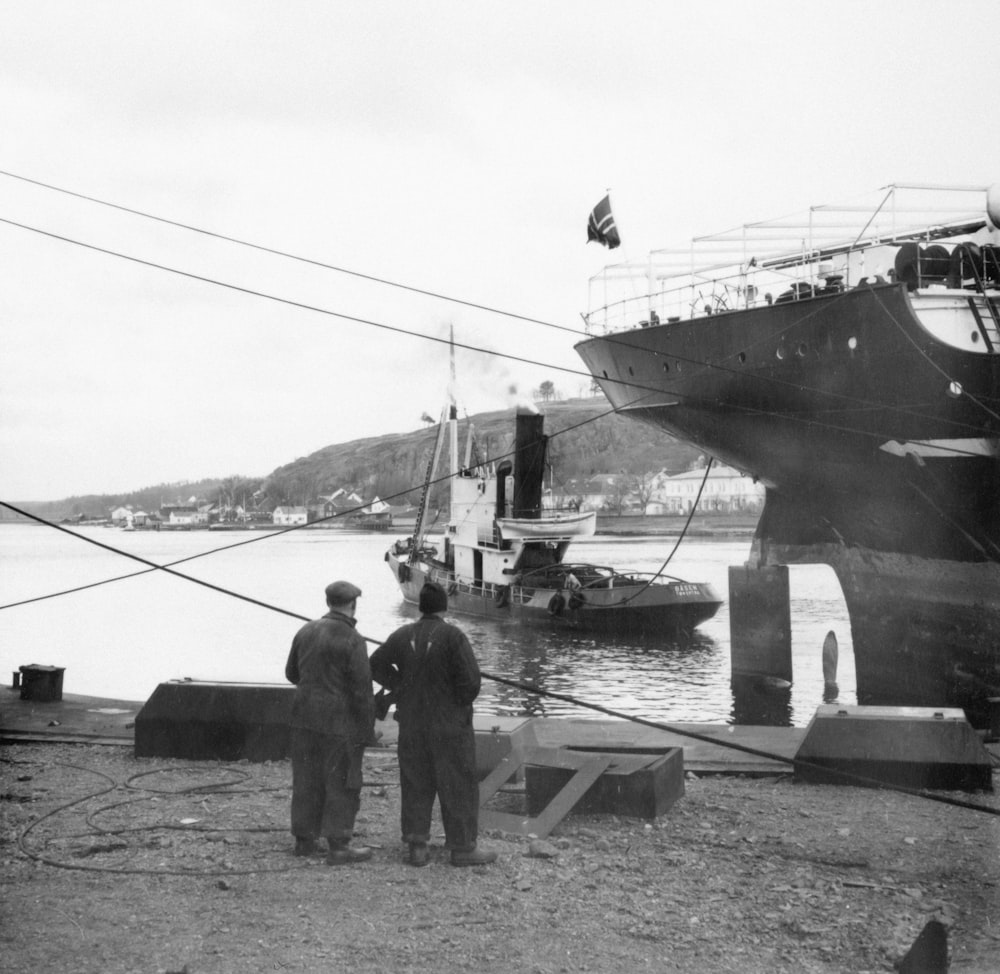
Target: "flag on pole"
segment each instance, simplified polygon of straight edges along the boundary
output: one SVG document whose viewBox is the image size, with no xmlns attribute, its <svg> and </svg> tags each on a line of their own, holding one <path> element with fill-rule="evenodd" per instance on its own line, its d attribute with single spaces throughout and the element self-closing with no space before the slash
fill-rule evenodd
<svg viewBox="0 0 1000 974">
<path fill-rule="evenodd" d="M 611 210 L 610 197 L 606 195 L 594 208 L 590 214 L 588 222 L 588 242 L 595 240 L 610 249 L 618 247 L 621 242 Z"/>
</svg>

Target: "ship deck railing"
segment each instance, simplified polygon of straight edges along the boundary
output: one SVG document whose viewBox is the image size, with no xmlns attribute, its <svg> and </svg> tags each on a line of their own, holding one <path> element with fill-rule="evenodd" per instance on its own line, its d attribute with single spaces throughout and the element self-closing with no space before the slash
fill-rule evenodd
<svg viewBox="0 0 1000 974">
<path fill-rule="evenodd" d="M 449 595 L 461 594 L 497 600 L 501 597 L 502 591 L 508 589 L 508 585 L 482 581 L 474 582 L 459 578 L 453 571 L 446 568 L 431 566 L 428 572 L 428 578 L 444 587 Z"/>
<path fill-rule="evenodd" d="M 655 249 L 643 259 L 609 265 L 589 280 L 589 312 L 584 316 L 588 334 L 601 334 L 667 322 L 766 306 L 778 301 L 801 300 L 859 285 L 893 280 L 891 258 L 900 245 L 911 241 L 925 244 L 984 233 L 989 227 L 986 216 L 988 186 L 949 186 L 897 183 L 848 203 L 813 206 L 803 213 L 747 224 L 719 233 L 696 237 L 683 247 Z"/>
</svg>

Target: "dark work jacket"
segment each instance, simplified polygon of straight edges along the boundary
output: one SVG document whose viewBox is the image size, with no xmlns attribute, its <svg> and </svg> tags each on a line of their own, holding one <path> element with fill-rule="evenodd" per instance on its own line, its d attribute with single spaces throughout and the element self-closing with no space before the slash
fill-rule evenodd
<svg viewBox="0 0 1000 974">
<path fill-rule="evenodd" d="M 343 737 L 355 743 L 370 741 L 374 725 L 374 707 L 371 676 L 365 640 L 356 631 L 354 618 L 331 609 L 326 615 L 303 626 L 295 635 L 285 669 L 286 678 L 296 686 L 292 710 L 291 725 L 332 736 Z"/>
<path fill-rule="evenodd" d="M 443 736 L 472 731 L 472 703 L 480 692 L 481 678 L 478 663 L 467 638 L 461 630 L 434 615 L 424 615 L 418 622 L 399 627 L 373 654 L 370 661 L 374 679 L 397 696 L 396 710 L 402 734 L 410 726 L 422 726 Z"/>
</svg>

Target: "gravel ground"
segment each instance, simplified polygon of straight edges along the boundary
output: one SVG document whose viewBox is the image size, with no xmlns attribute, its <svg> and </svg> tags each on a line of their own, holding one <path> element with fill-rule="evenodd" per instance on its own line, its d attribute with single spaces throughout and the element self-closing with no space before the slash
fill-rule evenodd
<svg viewBox="0 0 1000 974">
<path fill-rule="evenodd" d="M 398 834 L 399 799 L 395 753 L 389 748 L 368 751 L 358 840 L 376 847 L 372 862 L 329 868 L 321 858 L 295 859 L 287 830 L 291 766 L 286 762 L 228 764 L 135 758 L 129 748 L 86 745 L 8 745 L 0 755 L 0 851 L 3 915 L 0 967 L 8 974 L 47 972 L 328 972 L 580 972 L 838 972 L 892 971 L 930 918 L 947 926 L 952 972 L 1000 971 L 1000 817 L 887 791 L 795 784 L 788 778 L 688 777 L 685 796 L 654 822 L 613 816 L 570 816 L 544 843 L 500 832 L 483 835 L 482 844 L 501 853 L 497 864 L 471 869 L 452 868 L 439 835 L 427 869 L 406 866 Z M 1000 811 L 1000 798 L 994 793 L 950 796 Z"/>
</svg>

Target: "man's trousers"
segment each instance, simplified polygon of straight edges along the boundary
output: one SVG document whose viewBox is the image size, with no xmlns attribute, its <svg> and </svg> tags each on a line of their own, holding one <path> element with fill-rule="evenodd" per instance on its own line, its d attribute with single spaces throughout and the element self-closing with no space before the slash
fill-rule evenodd
<svg viewBox="0 0 1000 974">
<path fill-rule="evenodd" d="M 458 734 L 437 735 L 432 728 L 414 727 L 410 720 L 400 728 L 398 748 L 401 788 L 401 821 L 403 842 L 412 843 L 429 842 L 432 813 L 435 795 L 439 801 L 447 845 L 453 851 L 468 851 L 476 847 L 478 828 L 479 791 L 477 780 L 474 731 L 469 727 Z"/>
<path fill-rule="evenodd" d="M 334 840 L 350 840 L 359 808 L 364 746 L 350 743 L 346 738 L 320 734 L 310 730 L 292 727 L 290 744 L 293 779 L 293 790 L 291 808 L 291 831 L 296 837 L 314 839 L 321 836 Z"/>
</svg>

